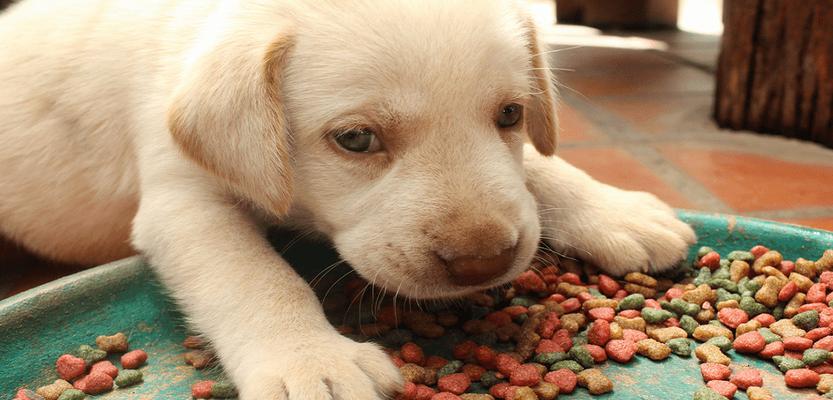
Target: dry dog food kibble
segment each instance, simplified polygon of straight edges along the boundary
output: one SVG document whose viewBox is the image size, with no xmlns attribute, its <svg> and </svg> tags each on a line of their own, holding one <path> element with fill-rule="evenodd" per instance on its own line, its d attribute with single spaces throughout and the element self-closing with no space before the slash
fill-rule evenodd
<svg viewBox="0 0 833 400">
<path fill-rule="evenodd" d="M 138 368 L 146 362 L 148 358 L 148 356 L 146 352 L 142 350 L 134 350 L 129 352 L 122 355 L 120 360 L 123 368 L 130 369 L 134 369 Z"/>
<path fill-rule="evenodd" d="M 42 397 L 46 400 L 57 400 L 63 392 L 69 389 L 73 388 L 72 384 L 62 379 L 58 379 L 60 380 L 55 380 L 52 384 L 40 387 L 35 390 L 36 394 Z"/>
<path fill-rule="evenodd" d="M 128 351 L 128 341 L 127 336 L 123 333 L 119 332 L 111 336 L 98 336 L 96 339 L 96 343 L 99 349 L 108 353 L 122 353 Z"/>
<path fill-rule="evenodd" d="M 83 400 L 86 398 L 86 394 L 80 390 L 74 389 L 68 389 L 59 396 L 57 400 Z"/>
<path fill-rule="evenodd" d="M 135 385 L 141 383 L 143 379 L 143 374 L 141 370 L 124 369 L 115 379 L 115 384 L 119 387 L 126 387 Z"/>
<path fill-rule="evenodd" d="M 93 395 L 103 393 L 112 389 L 114 381 L 112 377 L 103 373 L 91 373 L 74 382 L 74 387 L 79 390 L 87 394 Z"/>
</svg>

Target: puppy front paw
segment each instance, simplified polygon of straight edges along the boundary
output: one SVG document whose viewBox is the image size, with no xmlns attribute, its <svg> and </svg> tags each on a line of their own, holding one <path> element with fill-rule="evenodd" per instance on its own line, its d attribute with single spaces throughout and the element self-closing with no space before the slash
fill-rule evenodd
<svg viewBox="0 0 833 400">
<path fill-rule="evenodd" d="M 573 208 L 557 210 L 553 213 L 542 212 L 542 238 L 559 253 L 591 262 L 612 275 L 619 276 L 635 271 L 651 273 L 664 271 L 674 266 L 688 255 L 688 247 L 696 242 L 696 235 L 689 225 L 679 220 L 671 208 L 651 193 L 621 190 L 603 184 L 591 201 Z"/>
<path fill-rule="evenodd" d="M 351 400 L 358 399 L 378 400 L 390 398 L 403 388 L 404 382 L 398 370 L 387 355 L 376 345 L 369 343 L 357 343 L 336 333 L 321 335 L 312 335 L 301 340 L 290 341 L 271 348 L 265 347 L 260 354 L 253 354 L 233 375 L 239 388 L 240 400 Z"/>
</svg>

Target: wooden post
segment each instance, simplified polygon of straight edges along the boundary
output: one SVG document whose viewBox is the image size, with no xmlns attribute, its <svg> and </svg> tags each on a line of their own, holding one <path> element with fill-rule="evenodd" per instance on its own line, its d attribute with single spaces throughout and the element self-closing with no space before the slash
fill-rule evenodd
<svg viewBox="0 0 833 400">
<path fill-rule="evenodd" d="M 746 129 L 809 140 L 833 147 L 833 0 L 724 0 L 724 29 L 718 66 L 714 116 L 720 126 L 735 129 Z"/>
</svg>

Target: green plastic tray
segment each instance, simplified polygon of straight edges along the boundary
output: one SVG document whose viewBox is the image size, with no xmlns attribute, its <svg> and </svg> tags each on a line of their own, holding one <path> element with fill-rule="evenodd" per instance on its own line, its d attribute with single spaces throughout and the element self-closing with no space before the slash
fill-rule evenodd
<svg viewBox="0 0 833 400">
<path fill-rule="evenodd" d="M 144 370 L 146 382 L 133 388 L 117 390 L 94 398 L 111 399 L 187 399 L 190 395 L 190 385 L 197 380 L 219 377 L 220 371 L 197 371 L 183 363 L 181 342 L 187 333 L 182 317 L 146 264 L 139 258 L 134 257 L 81 272 L 0 301 L 0 399 L 10 399 L 21 385 L 33 388 L 56 379 L 53 362 L 62 354 L 74 350 L 79 344 L 94 344 L 95 336 L 121 331 L 129 334 L 132 348 L 142 348 L 150 354 L 150 359 Z M 826 248 L 833 248 L 833 233 L 745 218 L 687 212 L 680 212 L 681 217 L 694 226 L 702 244 L 711 246 L 723 253 L 735 249 L 747 249 L 756 244 L 763 244 L 779 250 L 789 259 L 801 257 L 816 259 Z M 592 397 L 582 388 L 570 395 L 561 395 L 558 399 L 690 399 L 694 391 L 702 385 L 697 360 L 673 356 L 662 362 L 656 363 L 640 358 L 626 366 L 608 362 L 603 369 L 615 382 L 616 392 L 604 396 Z M 769 363 L 752 358 L 731 354 L 735 364 L 747 364 L 763 370 L 765 384 L 779 400 L 810 399 L 815 397 L 813 390 L 795 391 L 784 388 L 781 374 Z M 326 257 L 302 261 L 305 271 L 321 268 Z M 740 390 L 735 398 L 748 399 Z"/>
</svg>

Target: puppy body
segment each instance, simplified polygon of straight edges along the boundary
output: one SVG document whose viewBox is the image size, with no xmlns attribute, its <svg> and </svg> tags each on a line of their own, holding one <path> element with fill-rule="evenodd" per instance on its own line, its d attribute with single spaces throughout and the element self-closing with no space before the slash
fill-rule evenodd
<svg viewBox="0 0 833 400">
<path fill-rule="evenodd" d="M 341 337 L 326 320 L 312 290 L 263 239 L 262 225 L 276 222 L 317 232 L 328 238 L 359 273 L 386 289 L 414 297 L 455 296 L 508 281 L 529 264 L 541 235 L 558 250 L 594 261 L 618 274 L 634 269 L 662 269 L 682 258 L 694 235 L 663 203 L 644 193 L 625 192 L 599 183 L 550 154 L 555 150 L 554 91 L 534 31 L 517 7 L 507 1 L 232 1 L 24 0 L 0 17 L 0 227 L 0 233 L 45 256 L 69 262 L 96 264 L 141 251 L 152 262 L 197 329 L 209 336 L 244 399 L 374 399 L 397 390 L 402 380 L 382 350 Z M 384 144 L 384 152 L 355 154 L 341 149 L 332 134 L 356 128 L 373 130 Z M 499 272 L 463 286 L 449 273 L 459 261 L 484 263 L 483 258 L 506 261 Z M 495 117 L 509 103 L 525 107 L 524 120 L 512 128 L 496 128 Z"/>
</svg>

